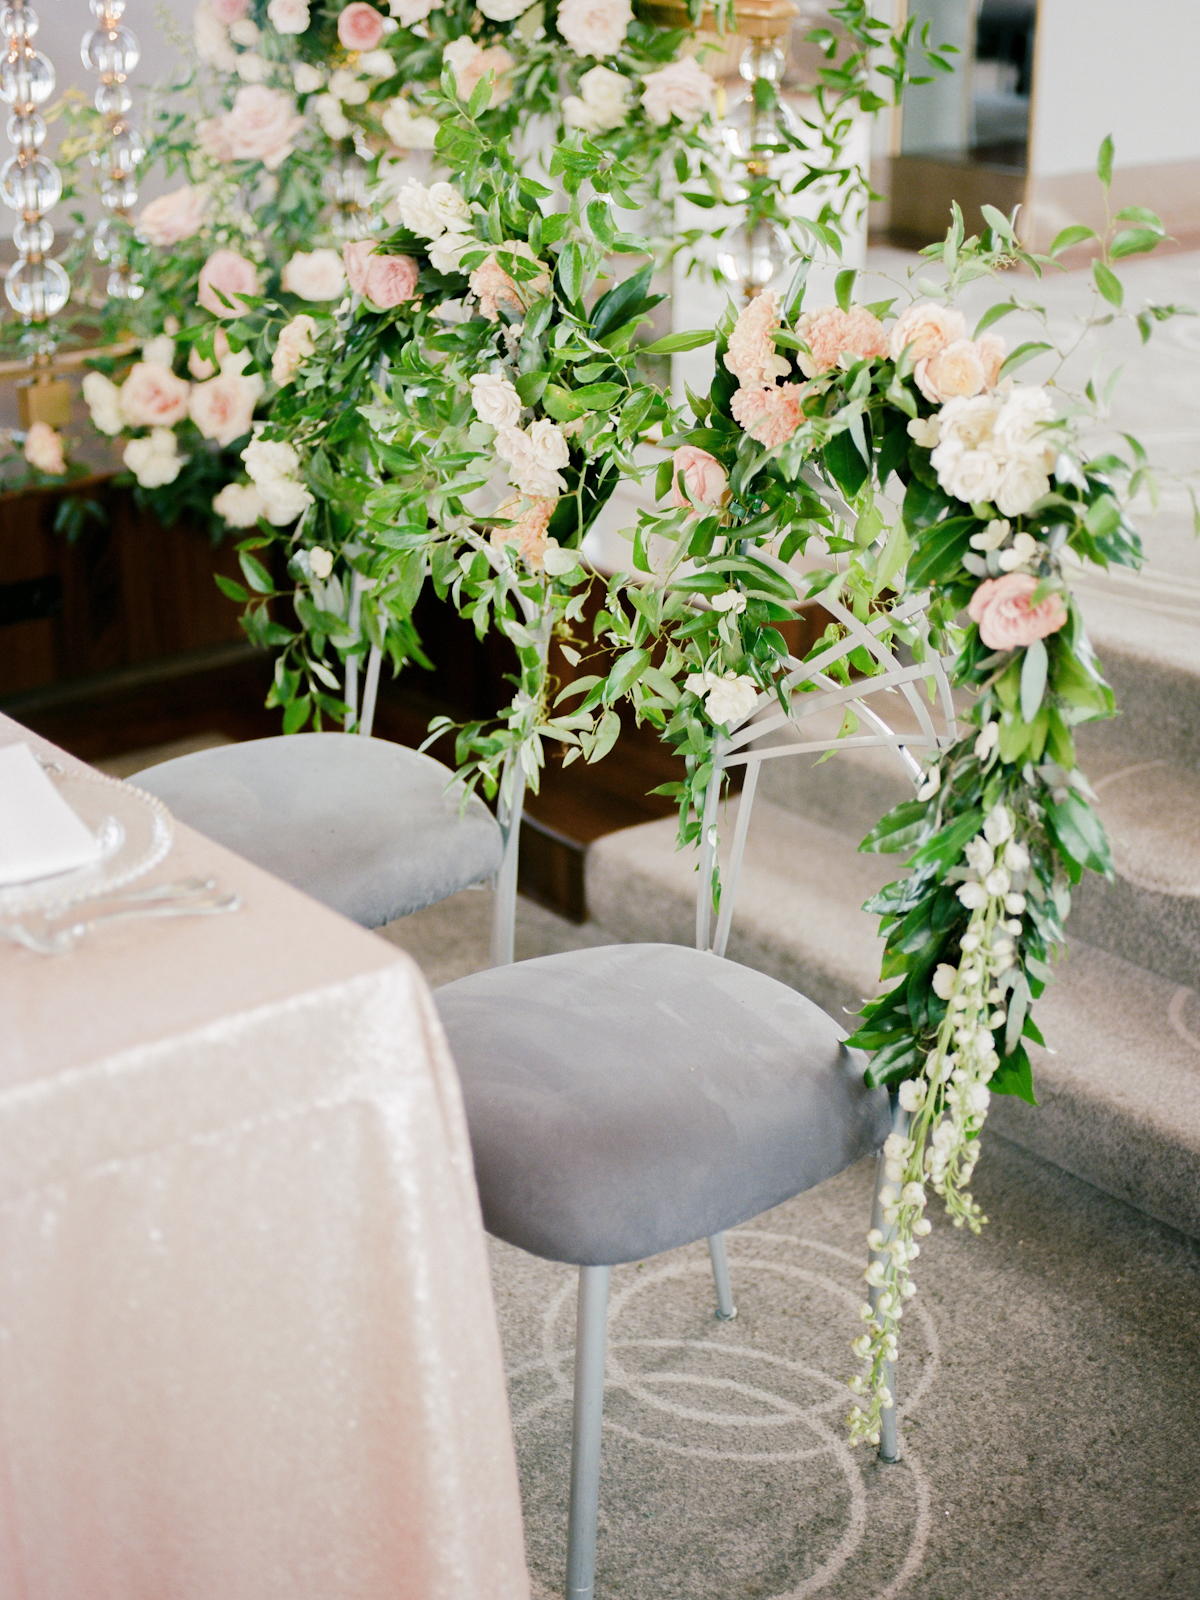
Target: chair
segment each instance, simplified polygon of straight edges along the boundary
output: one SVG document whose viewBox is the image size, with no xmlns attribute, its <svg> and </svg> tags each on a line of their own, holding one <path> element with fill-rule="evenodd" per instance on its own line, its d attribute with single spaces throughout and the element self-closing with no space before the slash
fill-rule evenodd
<svg viewBox="0 0 1200 1600">
<path fill-rule="evenodd" d="M 891 748 L 911 777 L 921 772 L 908 747 L 939 749 L 954 738 L 952 699 L 941 661 L 905 667 L 878 638 L 887 619 L 862 624 L 836 601 L 822 598 L 848 634 L 811 663 L 789 660 L 789 688 L 811 685 L 784 714 L 773 696 L 762 695 L 750 721 L 719 742 L 704 808 L 695 949 L 657 943 L 591 948 L 487 970 L 439 988 L 434 997 L 460 1073 L 485 1224 L 491 1233 L 538 1256 L 579 1266 L 566 1600 L 592 1600 L 594 1585 L 608 1293 L 611 1267 L 708 1238 L 721 1317 L 734 1316 L 724 1231 L 846 1169 L 908 1120 L 887 1092 L 865 1088 L 863 1056 L 844 1045 L 845 1033 L 812 1002 L 778 981 L 724 958 L 758 771 L 763 761 L 808 751 L 875 745 Z M 716 926 L 711 934 L 711 882 L 722 772 L 739 763 L 746 774 Z M 763 737 L 829 707 L 850 704 L 873 731 L 843 740 L 824 738 L 763 745 Z M 880 676 L 842 686 L 825 670 L 858 646 L 867 649 L 881 666 Z M 907 700 L 917 727 L 898 734 L 864 701 L 890 687 Z M 919 694 L 923 677 L 936 680 L 944 728 L 941 732 Z M 884 1460 L 898 1459 L 894 1409 L 886 1413 L 879 1451 Z M 881 1161 L 872 1221 L 888 1240 L 880 1206 Z"/>
</svg>

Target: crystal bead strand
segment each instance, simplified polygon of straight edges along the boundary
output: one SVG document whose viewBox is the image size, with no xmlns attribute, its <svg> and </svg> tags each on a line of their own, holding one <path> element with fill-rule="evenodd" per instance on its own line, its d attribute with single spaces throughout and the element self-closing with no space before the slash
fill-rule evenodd
<svg viewBox="0 0 1200 1600">
<path fill-rule="evenodd" d="M 121 22 L 126 0 L 89 0 L 90 9 L 98 25 L 85 34 L 80 47 L 83 64 L 101 77 L 94 99 L 96 109 L 106 120 L 109 134 L 106 148 L 92 157 L 101 172 L 101 200 L 108 214 L 95 228 L 92 247 L 97 260 L 112 263 L 106 286 L 109 298 L 131 300 L 140 298 L 144 291 L 140 277 L 132 271 L 121 249 L 122 236 L 128 238 L 131 231 L 130 213 L 138 198 L 136 171 L 146 152 L 140 135 L 127 119 L 133 100 L 126 80 L 140 60 L 140 48 L 134 35 Z"/>
<path fill-rule="evenodd" d="M 53 228 L 43 215 L 55 205 L 62 194 L 62 179 L 54 164 L 40 153 L 47 129 L 38 110 L 55 90 L 55 72 L 49 59 L 31 44 L 39 28 L 36 14 L 23 0 L 9 0 L 0 13 L 0 27 L 7 50 L 0 64 L 0 97 L 11 109 L 6 131 L 15 151 L 0 170 L 0 199 L 19 216 L 12 233 L 19 257 L 5 275 L 5 290 L 10 305 L 28 324 L 44 323 L 62 309 L 70 295 L 70 281 L 61 264 L 47 257 L 54 240 Z"/>
</svg>

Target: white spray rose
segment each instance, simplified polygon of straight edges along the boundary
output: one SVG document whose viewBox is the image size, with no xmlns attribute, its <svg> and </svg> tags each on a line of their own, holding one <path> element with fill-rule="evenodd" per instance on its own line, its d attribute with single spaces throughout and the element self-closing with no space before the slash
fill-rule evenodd
<svg viewBox="0 0 1200 1600">
<path fill-rule="evenodd" d="M 363 105 L 369 100 L 369 85 L 354 72 L 346 68 L 340 68 L 331 74 L 328 87 L 330 94 L 340 102 L 350 105 Z"/>
<path fill-rule="evenodd" d="M 108 378 L 99 372 L 89 371 L 83 378 L 82 391 L 85 402 L 88 406 L 93 424 L 101 432 L 113 437 L 121 432 L 124 426 L 120 405 L 120 389 Z"/>
<path fill-rule="evenodd" d="M 170 428 L 156 426 L 147 437 L 134 439 L 129 442 L 123 454 L 124 465 L 133 473 L 142 488 L 157 488 L 171 483 L 177 478 L 186 458 L 179 456 L 176 436 Z"/>
<path fill-rule="evenodd" d="M 567 125 L 592 133 L 613 129 L 625 122 L 629 109 L 631 83 L 622 74 L 603 66 L 597 66 L 582 75 L 579 85 L 582 96 L 566 96 L 562 102 L 563 118 Z"/>
<path fill-rule="evenodd" d="M 1007 517 L 1019 516 L 1029 511 L 1050 489 L 1050 482 L 1040 453 L 1016 455 L 1005 464 L 1000 474 L 995 493 L 987 498 L 993 498 L 998 509 Z"/>
<path fill-rule="evenodd" d="M 357 65 L 358 71 L 370 78 L 383 80 L 396 75 L 397 70 L 396 61 L 390 51 L 380 48 L 359 54 Z"/>
<path fill-rule="evenodd" d="M 385 132 L 395 146 L 404 150 L 431 149 L 435 147 L 438 124 L 431 116 L 416 114 L 409 101 L 403 97 L 397 97 L 390 102 L 383 112 L 380 119 Z"/>
<path fill-rule="evenodd" d="M 569 448 L 566 437 L 557 425 L 546 419 L 539 419 L 532 424 L 529 433 L 534 459 L 538 467 L 550 471 L 556 471 L 569 465 Z"/>
<path fill-rule="evenodd" d="M 303 33 L 308 29 L 310 20 L 307 0 L 270 0 L 267 10 L 267 18 L 279 34 L 298 35 Z"/>
<path fill-rule="evenodd" d="M 308 63 L 298 62 L 293 65 L 293 82 L 297 93 L 304 94 L 314 93 L 322 89 L 325 80 L 320 70 Z"/>
<path fill-rule="evenodd" d="M 513 21 L 527 10 L 534 0 L 478 0 L 478 9 L 485 17 L 497 22 Z"/>
<path fill-rule="evenodd" d="M 514 427 L 518 424 L 522 408 L 522 403 L 516 389 L 508 378 L 491 374 L 474 374 L 470 380 L 474 409 L 481 420 L 495 427 Z"/>
<path fill-rule="evenodd" d="M 758 686 L 750 676 L 730 671 L 722 675 L 710 671 L 699 674 L 690 674 L 686 681 L 686 688 L 703 697 L 707 715 L 713 723 L 729 726 L 743 720 L 753 712 L 758 698 Z"/>
<path fill-rule="evenodd" d="M 315 96 L 311 104 L 315 110 L 324 132 L 332 140 L 341 140 L 349 137 L 352 131 L 351 124 L 342 112 L 340 103 L 334 95 L 326 93 Z"/>
<path fill-rule="evenodd" d="M 265 509 L 264 503 L 256 487 L 252 484 L 229 483 L 221 490 L 211 503 L 215 513 L 223 518 L 228 525 L 235 528 L 247 528 L 255 526 Z"/>
<path fill-rule="evenodd" d="M 245 84 L 256 85 L 264 83 L 270 74 L 270 65 L 259 55 L 251 50 L 240 54 L 237 59 L 236 70 L 239 77 Z"/>
<path fill-rule="evenodd" d="M 467 235 L 449 232 L 430 242 L 428 252 L 430 262 L 435 271 L 448 274 L 459 270 L 462 256 L 469 250 L 480 248 L 479 241 Z"/>
<path fill-rule="evenodd" d="M 633 20 L 632 8 L 628 0 L 560 0 L 556 18 L 558 30 L 576 55 L 600 59 L 613 55 L 620 47 Z"/>
<path fill-rule="evenodd" d="M 308 551 L 310 569 L 314 577 L 321 581 L 328 579 L 332 572 L 333 566 L 333 554 L 327 549 L 320 546 L 315 546 Z"/>
<path fill-rule="evenodd" d="M 496 454 L 509 466 L 509 478 L 522 493 L 541 498 L 554 498 L 565 492 L 566 484 L 556 469 L 537 461 L 533 439 L 516 426 L 502 425 L 497 430 L 495 445 Z"/>
<path fill-rule="evenodd" d="M 701 68 L 693 57 L 687 56 L 658 71 L 644 76 L 641 101 L 649 119 L 658 126 L 666 126 L 674 116 L 685 126 L 691 126 L 712 110 L 715 103 L 716 85 L 714 80 Z"/>
<path fill-rule="evenodd" d="M 325 302 L 342 298 L 346 288 L 346 276 L 341 258 L 337 251 L 323 248 L 310 252 L 298 252 L 292 256 L 283 269 L 281 283 L 283 290 L 312 302 Z"/>
<path fill-rule="evenodd" d="M 432 198 L 430 189 L 416 180 L 408 180 L 400 190 L 397 199 L 397 207 L 401 221 L 408 230 L 420 237 L 434 239 L 446 231 L 446 227 Z"/>
</svg>

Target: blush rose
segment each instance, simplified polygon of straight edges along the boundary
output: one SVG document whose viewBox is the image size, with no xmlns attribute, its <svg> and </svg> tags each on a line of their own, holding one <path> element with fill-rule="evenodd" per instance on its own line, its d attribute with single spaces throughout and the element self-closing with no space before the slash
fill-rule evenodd
<svg viewBox="0 0 1200 1600">
<path fill-rule="evenodd" d="M 259 294 L 259 281 L 257 269 L 251 262 L 236 252 L 222 248 L 210 256 L 201 269 L 198 280 L 198 304 L 219 318 L 228 318 L 241 315 L 246 308 L 240 296 Z M 219 291 L 232 305 L 226 304 L 215 291 Z"/>
<path fill-rule="evenodd" d="M 187 185 L 159 196 L 144 207 L 138 219 L 138 228 L 150 244 L 158 248 L 168 247 L 195 235 L 203 225 L 208 199 L 207 190 L 202 186 Z"/>
<path fill-rule="evenodd" d="M 135 427 L 147 426 L 170 427 L 182 420 L 187 414 L 190 386 L 186 380 L 176 377 L 168 367 L 157 363 L 139 362 L 133 366 L 120 390 L 120 407 L 122 416 L 127 425 Z"/>
<path fill-rule="evenodd" d="M 337 29 L 339 41 L 348 51 L 361 52 L 373 50 L 381 43 L 384 32 L 384 19 L 374 7 L 361 0 L 355 0 L 341 11 L 338 18 Z"/>
<path fill-rule="evenodd" d="M 1038 579 L 1029 574 L 1013 572 L 996 579 L 988 579 L 975 591 L 968 608 L 970 619 L 978 624 L 982 642 L 991 650 L 1007 651 L 1025 647 L 1061 629 L 1069 619 L 1063 595 L 1054 591 L 1035 606 L 1030 605 L 1030 598 L 1038 586 Z"/>
<path fill-rule="evenodd" d="M 684 445 L 675 450 L 672 460 L 673 474 L 672 505 L 679 507 L 702 505 L 716 506 L 722 502 L 727 492 L 728 484 L 726 473 L 718 461 L 709 452 L 694 446 Z M 681 494 L 678 481 L 681 474 L 688 497 Z"/>
<path fill-rule="evenodd" d="M 414 259 L 405 255 L 387 256 L 376 254 L 374 240 L 362 240 L 346 244 L 343 248 L 343 261 L 351 289 L 380 310 L 390 309 L 415 297 L 419 267 Z"/>
</svg>

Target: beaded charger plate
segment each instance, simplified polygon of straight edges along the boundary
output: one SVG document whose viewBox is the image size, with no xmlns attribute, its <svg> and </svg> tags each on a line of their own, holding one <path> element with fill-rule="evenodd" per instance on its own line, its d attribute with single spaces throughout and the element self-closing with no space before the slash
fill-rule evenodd
<svg viewBox="0 0 1200 1600">
<path fill-rule="evenodd" d="M 126 782 L 99 773 L 68 771 L 56 762 L 40 763 L 66 801 L 100 843 L 96 859 L 78 868 L 0 889 L 0 917 L 11 918 L 38 912 L 50 918 L 84 901 L 122 887 L 153 869 L 163 860 L 172 845 L 173 829 L 169 811 L 157 798 Z"/>
</svg>

